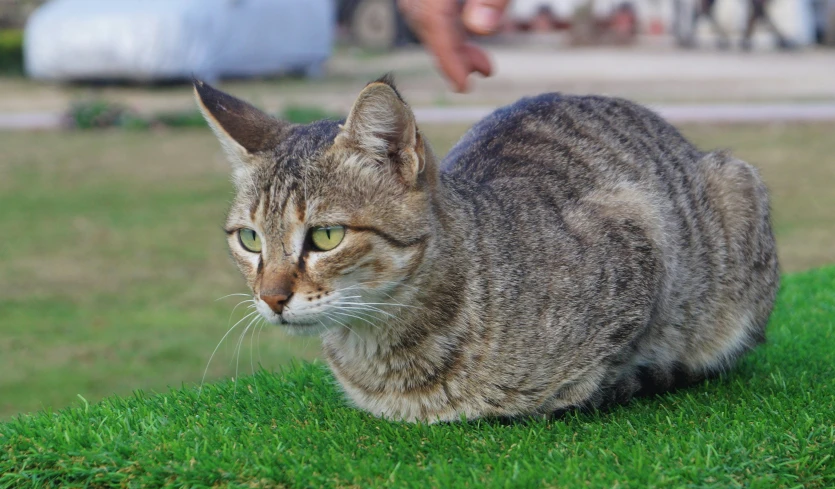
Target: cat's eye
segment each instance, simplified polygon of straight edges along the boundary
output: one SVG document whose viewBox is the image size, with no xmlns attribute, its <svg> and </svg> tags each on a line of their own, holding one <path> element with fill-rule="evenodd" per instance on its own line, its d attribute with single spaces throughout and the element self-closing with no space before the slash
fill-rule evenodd
<svg viewBox="0 0 835 489">
<path fill-rule="evenodd" d="M 329 226 L 327 227 L 321 227 L 313 228 L 310 235 L 312 243 L 315 249 L 319 251 L 328 251 L 333 249 L 341 243 L 345 234 L 345 230 L 344 226 Z"/>
<path fill-rule="evenodd" d="M 242 246 L 247 250 L 254 253 L 260 253 L 262 248 L 260 237 L 258 235 L 254 230 L 247 228 L 243 228 L 238 231 L 239 240 Z"/>
</svg>

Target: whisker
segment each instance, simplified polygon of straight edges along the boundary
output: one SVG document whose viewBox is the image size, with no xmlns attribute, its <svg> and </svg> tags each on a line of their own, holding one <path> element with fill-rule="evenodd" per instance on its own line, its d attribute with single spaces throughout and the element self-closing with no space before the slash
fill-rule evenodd
<svg viewBox="0 0 835 489">
<path fill-rule="evenodd" d="M 358 340 L 362 341 L 362 338 L 349 326 L 345 323 L 331 316 L 327 313 L 323 313 L 327 318 L 338 323 L 346 328 L 353 334 L 358 338 Z"/>
<path fill-rule="evenodd" d="M 355 318 L 363 321 L 375 328 L 380 329 L 379 325 L 377 325 L 367 320 L 362 317 L 338 311 L 331 311 L 331 313 Z"/>
<path fill-rule="evenodd" d="M 217 351 L 220 346 L 229 334 L 242 322 L 253 315 L 258 313 L 256 311 L 252 311 L 237 322 L 227 331 L 218 343 L 211 355 L 206 367 L 202 378 L 200 387 L 198 395 L 202 392 L 202 388 L 204 384 L 206 375 L 209 367 L 213 358 Z"/>
<path fill-rule="evenodd" d="M 230 314 L 228 321 L 231 321 L 231 318 L 234 313 L 239 306 L 246 303 L 250 303 L 250 308 L 255 306 L 255 304 L 254 299 L 250 299 L 248 300 L 244 300 L 235 305 Z"/>
<path fill-rule="evenodd" d="M 326 331 L 330 331 L 330 329 L 321 319 L 317 318 L 316 318 L 317 320 L 320 324 Z M 308 345 L 309 347 L 309 344 Z"/>
<path fill-rule="evenodd" d="M 263 366 L 263 363 L 261 355 L 260 340 L 260 336 L 266 324 L 266 320 L 261 320 L 258 332 L 258 336 L 256 340 L 256 348 L 258 355 L 258 360 L 259 366 Z"/>
<path fill-rule="evenodd" d="M 236 396 L 239 373 L 240 348 L 247 332 L 254 322 L 258 320 L 258 315 L 252 319 L 244 330 L 239 339 L 236 349 L 236 357 L 235 380 L 235 385 L 233 393 L 233 396 Z"/>
<path fill-rule="evenodd" d="M 248 302 L 251 303 L 247 308 L 247 310 L 252 309 L 256 306 L 255 305 L 254 299 L 250 299 L 248 300 L 244 300 L 235 305 L 231 312 L 227 321 L 227 325 L 230 322 L 232 317 L 239 306 Z"/>
<path fill-rule="evenodd" d="M 363 317 L 367 317 L 373 319 L 371 320 L 380 321 L 380 318 L 374 313 L 378 312 L 370 309 L 351 308 L 343 307 L 338 310 L 347 310 L 352 313 L 361 315 Z M 399 321 L 400 319 L 395 316 L 391 316 L 393 321 Z M 379 324 L 375 323 L 378 327 L 379 329 Z"/>
<path fill-rule="evenodd" d="M 254 300 L 252 301 L 243 301 L 238 303 L 229 315 L 229 322 L 233 321 L 232 320 L 232 315 L 235 314 L 235 309 L 236 309 L 242 304 L 246 302 L 252 302 L 252 304 L 248 305 L 245 310 L 249 311 L 250 310 L 255 309 L 255 302 Z M 229 346 L 227 343 L 226 348 L 226 353 L 229 353 Z M 229 363 L 231 364 L 232 362 L 230 359 Z"/>
<path fill-rule="evenodd" d="M 358 288 L 364 288 L 368 291 L 368 288 L 362 286 L 368 284 L 396 284 L 394 285 L 415 289 L 413 290 L 419 291 L 420 289 L 418 287 L 403 283 L 401 282 L 376 280 L 378 281 L 370 281 L 360 282 L 356 284 L 338 289 L 333 290 L 332 292 L 336 292 Z"/>
<path fill-rule="evenodd" d="M 372 280 L 372 281 L 359 282 L 358 284 L 363 284 L 361 285 L 368 284 L 392 284 L 405 287 L 411 288 L 416 290 L 420 290 L 418 287 L 401 282 L 397 281 Z"/>
<path fill-rule="evenodd" d="M 357 305 L 378 306 L 376 305 L 385 306 L 404 307 L 417 309 L 421 309 L 420 307 L 416 306 L 409 305 L 396 303 L 374 303 L 366 302 L 338 301 L 334 301 L 333 304 L 344 304 Z"/>
<path fill-rule="evenodd" d="M 255 375 L 254 366 L 254 359 L 253 342 L 255 338 L 256 334 L 256 330 L 260 324 L 260 320 L 254 328 L 250 336 L 250 359 L 252 380 L 255 385 L 256 394 L 260 400 L 260 394 L 257 383 L 257 379 Z M 263 317 L 258 318 L 263 320 Z"/>
<path fill-rule="evenodd" d="M 371 311 L 380 313 L 390 317 L 394 319 L 399 319 L 394 315 L 375 307 L 371 306 L 363 307 L 363 305 L 355 304 L 348 304 L 350 305 L 342 304 L 338 304 L 341 310 L 343 308 L 345 309 L 359 311 Z"/>
<path fill-rule="evenodd" d="M 252 323 L 250 322 L 244 329 L 237 342 L 234 351 L 235 353 L 233 358 L 236 360 L 235 374 L 233 378 L 234 378 L 235 390 L 234 388 L 233 394 L 236 394 L 237 389 L 238 375 L 238 369 L 240 352 L 239 351 L 239 346 L 243 338 L 243 336 L 247 331 Z M 231 364 L 232 359 L 230 359 Z"/>
<path fill-rule="evenodd" d="M 251 294 L 241 293 L 233 293 L 221 297 L 217 299 L 214 300 L 217 301 L 230 297 L 235 296 L 242 296 L 251 297 Z"/>
</svg>

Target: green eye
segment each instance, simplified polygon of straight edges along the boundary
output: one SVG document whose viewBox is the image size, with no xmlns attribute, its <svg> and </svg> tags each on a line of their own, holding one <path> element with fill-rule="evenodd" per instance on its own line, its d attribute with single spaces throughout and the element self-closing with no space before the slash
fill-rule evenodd
<svg viewBox="0 0 835 489">
<path fill-rule="evenodd" d="M 254 230 L 246 228 L 243 228 L 238 231 L 239 240 L 242 246 L 247 250 L 254 253 L 260 253 L 262 248 L 260 238 Z"/>
<path fill-rule="evenodd" d="M 344 226 L 331 226 L 327 227 L 323 227 L 313 228 L 311 234 L 311 239 L 314 246 L 318 251 L 328 251 L 333 249 L 339 245 L 343 239 L 345 234 L 345 230 Z"/>
</svg>

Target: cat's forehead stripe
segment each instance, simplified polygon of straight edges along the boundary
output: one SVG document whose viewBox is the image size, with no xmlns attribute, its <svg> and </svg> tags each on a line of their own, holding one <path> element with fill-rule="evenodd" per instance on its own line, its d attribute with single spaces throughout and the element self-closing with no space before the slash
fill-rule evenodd
<svg viewBox="0 0 835 489">
<path fill-rule="evenodd" d="M 263 196 L 264 203 L 263 205 L 264 217 L 265 221 L 268 216 L 271 209 L 271 198 L 274 186 L 270 185 L 263 190 Z"/>
</svg>

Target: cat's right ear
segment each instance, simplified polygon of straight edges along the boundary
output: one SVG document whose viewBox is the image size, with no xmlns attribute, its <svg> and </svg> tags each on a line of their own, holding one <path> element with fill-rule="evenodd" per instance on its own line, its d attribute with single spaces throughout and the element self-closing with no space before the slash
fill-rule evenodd
<svg viewBox="0 0 835 489">
<path fill-rule="evenodd" d="M 204 82 L 195 80 L 194 89 L 197 102 L 204 117 L 220 141 L 236 171 L 243 170 L 254 163 L 256 155 L 274 148 L 281 142 L 290 124 L 276 119 L 245 102 L 212 87 Z"/>
</svg>

